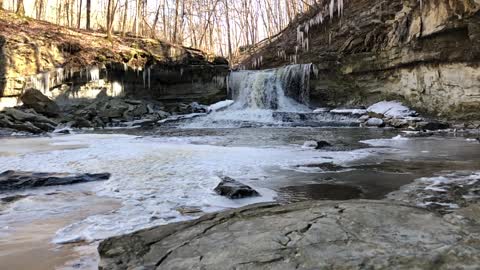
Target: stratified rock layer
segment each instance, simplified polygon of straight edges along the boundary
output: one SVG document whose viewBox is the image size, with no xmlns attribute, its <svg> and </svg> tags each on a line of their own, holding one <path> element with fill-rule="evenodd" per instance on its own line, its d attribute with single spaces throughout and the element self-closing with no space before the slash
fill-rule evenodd
<svg viewBox="0 0 480 270">
<path fill-rule="evenodd" d="M 261 68 L 274 67 L 294 62 L 316 64 L 319 70 L 318 78 L 311 82 L 311 101 L 320 105 L 369 104 L 385 99 L 404 99 L 414 108 L 423 113 L 427 112 L 450 119 L 478 119 L 480 115 L 478 108 L 480 101 L 480 22 L 480 2 L 476 0 L 391 0 L 387 1 L 371 0 L 346 1 L 342 16 L 337 16 L 336 9 L 333 20 L 324 14 L 324 24 L 305 26 L 318 14 L 314 12 L 297 20 L 270 43 L 256 50 L 254 54 L 243 61 L 242 65 L 248 68 L 257 67 L 258 59 L 263 59 Z M 304 50 L 297 40 L 299 34 L 304 36 L 308 43 L 309 50 Z"/>
<path fill-rule="evenodd" d="M 373 269 L 455 269 L 476 268 L 480 259 L 480 236 L 474 229 L 478 224 L 452 224 L 436 214 L 418 208 L 393 203 L 374 201 L 327 202 L 307 202 L 283 206 L 273 205 L 258 205 L 216 214 L 211 214 L 194 221 L 171 224 L 105 240 L 98 246 L 101 257 L 100 269 L 106 270 L 121 269 L 220 269 Z"/>
</svg>

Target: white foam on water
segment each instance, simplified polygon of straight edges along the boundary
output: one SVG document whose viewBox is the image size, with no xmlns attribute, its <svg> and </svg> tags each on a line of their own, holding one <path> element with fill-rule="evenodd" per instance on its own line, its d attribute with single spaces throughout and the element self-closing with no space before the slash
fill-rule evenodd
<svg viewBox="0 0 480 270">
<path fill-rule="evenodd" d="M 263 168 L 277 167 L 295 169 L 297 164 L 312 164 L 320 162 L 336 162 L 340 164 L 365 157 L 371 154 L 366 149 L 348 152 L 327 152 L 301 149 L 297 147 L 272 148 L 230 147 L 190 144 L 196 138 L 163 138 L 139 137 L 123 135 L 89 135 L 79 134 L 47 138 L 7 139 L 2 141 L 2 145 L 13 147 L 23 145 L 27 148 L 31 145 L 44 145 L 41 149 L 28 152 L 24 149 L 7 156 L 2 156 L 0 147 L 0 171 L 13 169 L 27 171 L 87 173 L 109 172 L 113 175 L 110 180 L 93 184 L 96 195 L 114 197 L 122 202 L 122 207 L 110 214 L 92 216 L 69 226 L 59 231 L 54 239 L 55 243 L 65 243 L 83 240 L 91 241 L 125 233 L 152 226 L 194 218 L 190 216 L 184 216 L 177 210 L 181 207 L 196 207 L 205 212 L 209 212 L 244 206 L 249 204 L 274 200 L 276 192 L 262 187 L 255 179 L 263 179 L 269 175 Z M 212 191 L 220 181 L 219 175 L 227 175 L 250 185 L 261 193 L 261 197 L 238 200 L 231 200 L 217 195 Z M 202 138 L 205 143 L 216 138 Z"/>
</svg>

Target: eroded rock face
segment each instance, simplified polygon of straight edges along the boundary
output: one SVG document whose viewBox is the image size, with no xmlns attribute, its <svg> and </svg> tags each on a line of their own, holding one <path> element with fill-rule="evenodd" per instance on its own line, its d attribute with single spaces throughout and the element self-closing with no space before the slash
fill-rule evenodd
<svg viewBox="0 0 480 270">
<path fill-rule="evenodd" d="M 5 191 L 18 190 L 23 189 L 43 187 L 47 186 L 64 185 L 96 181 L 107 180 L 111 177 L 109 173 L 95 174 L 79 174 L 57 173 L 43 173 L 33 172 L 11 171 L 6 171 L 0 174 L 0 192 Z"/>
<path fill-rule="evenodd" d="M 99 251 L 101 257 L 100 270 L 124 269 L 223 269 L 378 269 L 456 269 L 475 268 L 480 257 L 480 239 L 478 234 L 468 234 L 475 224 L 454 225 L 436 214 L 417 208 L 393 203 L 373 201 L 324 202 L 299 203 L 284 206 L 272 205 L 252 206 L 222 213 L 207 215 L 194 221 L 165 225 L 123 236 L 107 239 L 100 244 Z"/>
<path fill-rule="evenodd" d="M 478 119 L 480 115 L 478 108 L 480 101 L 480 14 L 480 2 L 476 0 L 397 0 L 385 1 L 380 4 L 375 0 L 345 1 L 345 8 L 341 18 L 326 19 L 322 25 L 308 27 L 309 51 L 301 50 L 296 54 L 298 25 L 312 18 L 317 14 L 310 14 L 299 20 L 284 31 L 276 40 L 260 49 L 255 55 L 246 59 L 242 64 L 248 68 L 260 54 L 263 58 L 263 68 L 280 66 L 288 63 L 289 56 L 295 56 L 299 63 L 316 63 L 319 70 L 318 79 L 311 81 L 311 100 L 315 105 L 336 107 L 347 104 L 369 105 L 386 98 L 390 100 L 401 98 L 417 111 L 451 119 Z M 288 56 L 283 59 L 277 56 L 279 51 L 284 53 Z"/>
</svg>

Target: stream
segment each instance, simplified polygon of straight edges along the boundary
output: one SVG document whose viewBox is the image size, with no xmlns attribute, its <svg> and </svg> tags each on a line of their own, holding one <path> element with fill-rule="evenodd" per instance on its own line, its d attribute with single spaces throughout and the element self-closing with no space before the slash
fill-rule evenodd
<svg viewBox="0 0 480 270">
<path fill-rule="evenodd" d="M 306 80 L 303 76 L 292 76 L 299 72 L 288 69 L 260 73 L 246 72 L 231 77 L 230 84 L 235 102 L 231 107 L 205 116 L 148 129 L 83 132 L 78 131 L 69 135 L 52 135 L 48 137 L 0 138 L 0 171 L 13 170 L 51 172 L 92 173 L 112 173 L 109 181 L 58 187 L 41 188 L 2 194 L 0 198 L 22 195 L 21 199 L 0 205 L 0 264 L 3 269 L 97 269 L 96 247 L 99 240 L 154 226 L 197 218 L 203 214 L 258 203 L 276 201 L 282 203 L 316 200 L 384 199 L 386 195 L 421 177 L 433 177 L 459 171 L 480 172 L 480 143 L 462 136 L 440 135 L 423 138 L 409 137 L 399 131 L 379 128 L 331 127 L 292 126 L 273 117 L 275 111 L 296 114 L 309 112 L 309 108 L 303 104 L 306 94 L 300 82 Z M 220 181 L 219 176 L 229 176 L 256 189 L 262 196 L 248 199 L 232 200 L 217 195 L 213 190 Z M 313 141 L 329 141 L 334 146 L 319 150 L 304 146 L 304 142 Z M 347 122 L 352 119 L 330 119 L 326 122 Z M 294 93 L 284 85 L 288 85 L 301 90 Z M 305 65 L 297 70 L 306 70 Z"/>
</svg>

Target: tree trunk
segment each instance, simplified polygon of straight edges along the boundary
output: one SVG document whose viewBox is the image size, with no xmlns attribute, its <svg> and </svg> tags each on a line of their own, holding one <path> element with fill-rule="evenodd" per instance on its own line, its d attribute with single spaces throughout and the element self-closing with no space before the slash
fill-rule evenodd
<svg viewBox="0 0 480 270">
<path fill-rule="evenodd" d="M 86 4 L 87 12 L 86 25 L 86 29 L 89 30 L 91 29 L 91 23 L 90 25 L 91 19 L 91 0 L 87 0 Z"/>
<path fill-rule="evenodd" d="M 174 29 L 171 41 L 174 43 L 176 43 L 177 37 L 178 18 L 179 1 L 180 0 L 175 0 L 175 10 L 174 25 Z"/>
<path fill-rule="evenodd" d="M 125 35 L 126 29 L 126 25 L 128 13 L 128 4 L 129 0 L 125 0 L 125 7 L 123 20 L 122 29 L 122 37 L 126 36 Z"/>
<path fill-rule="evenodd" d="M 141 10 L 141 0 L 137 0 L 136 3 L 136 11 L 134 25 L 134 32 L 135 36 L 138 36 L 139 30 L 139 25 L 141 18 L 140 20 Z"/>
<path fill-rule="evenodd" d="M 232 59 L 232 47 L 231 36 L 230 21 L 229 12 L 229 8 L 228 1 L 230 0 L 225 0 L 224 2 L 225 8 L 226 20 L 227 30 L 228 48 L 228 58 L 230 62 Z"/>
<path fill-rule="evenodd" d="M 81 24 L 82 8 L 82 0 L 79 0 L 78 13 L 77 24 L 77 28 L 79 29 L 81 28 Z"/>
<path fill-rule="evenodd" d="M 154 38 L 156 37 L 156 28 L 159 18 L 161 6 L 161 4 L 159 4 L 152 27 L 152 30 L 151 37 Z"/>
<path fill-rule="evenodd" d="M 112 0 L 108 0 L 107 13 L 106 29 L 107 33 L 107 38 L 110 39 L 111 39 L 112 33 L 111 35 L 112 28 L 113 27 L 111 27 L 113 23 L 112 20 L 112 7 L 113 5 Z"/>
<path fill-rule="evenodd" d="M 24 1 L 22 0 L 18 0 L 18 3 L 16 13 L 17 14 L 21 16 L 25 16 L 25 12 Z"/>
<path fill-rule="evenodd" d="M 3 5 L 4 0 L 0 0 L 0 10 L 4 10 Z"/>
</svg>

